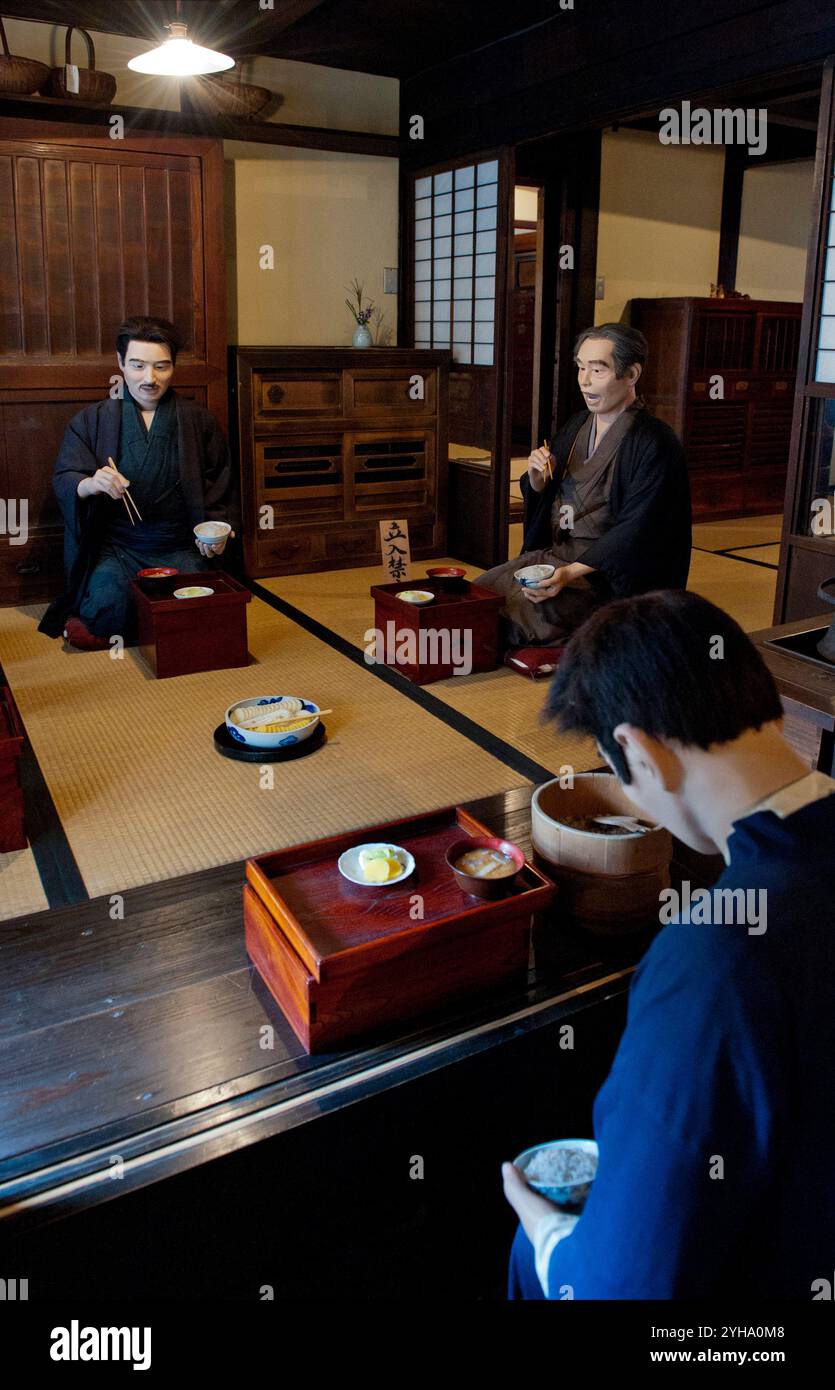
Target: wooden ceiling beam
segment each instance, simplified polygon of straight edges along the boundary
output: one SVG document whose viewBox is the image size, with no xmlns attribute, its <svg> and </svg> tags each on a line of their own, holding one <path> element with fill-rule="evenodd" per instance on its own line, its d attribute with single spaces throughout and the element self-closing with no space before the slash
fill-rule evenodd
<svg viewBox="0 0 835 1390">
<path fill-rule="evenodd" d="M 180 0 L 180 19 L 188 25 L 191 34 L 204 41 L 225 41 L 231 50 L 242 51 L 256 49 L 266 52 L 271 41 L 323 7 L 327 0 L 274 0 L 274 8 L 262 10 L 247 0 Z M 101 32 L 116 33 L 145 40 L 164 36 L 165 26 L 177 17 L 177 0 L 155 0 L 155 4 L 135 3 L 129 6 L 115 7 L 110 0 L 76 0 L 71 16 L 78 24 Z M 66 0 L 9 0 L 3 6 L 4 17 L 58 24 L 67 24 Z"/>
</svg>

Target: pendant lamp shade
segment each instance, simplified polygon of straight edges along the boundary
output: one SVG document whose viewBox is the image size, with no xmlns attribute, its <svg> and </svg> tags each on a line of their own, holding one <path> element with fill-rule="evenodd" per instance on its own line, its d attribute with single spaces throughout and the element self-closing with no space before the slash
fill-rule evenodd
<svg viewBox="0 0 835 1390">
<path fill-rule="evenodd" d="M 227 70 L 235 65 L 235 60 L 227 55 L 194 44 L 187 36 L 187 25 L 175 22 L 170 25 L 171 37 L 159 47 L 129 61 L 128 66 L 132 71 L 170 77 L 202 75 Z"/>
</svg>

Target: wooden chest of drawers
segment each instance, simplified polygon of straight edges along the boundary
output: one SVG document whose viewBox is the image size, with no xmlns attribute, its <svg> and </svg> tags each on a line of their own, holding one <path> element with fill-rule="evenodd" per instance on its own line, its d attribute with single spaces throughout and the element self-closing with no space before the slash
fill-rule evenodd
<svg viewBox="0 0 835 1390">
<path fill-rule="evenodd" d="M 650 353 L 640 388 L 654 414 L 671 425 L 683 442 L 690 471 L 694 519 L 701 520 L 781 510 L 786 483 L 802 305 L 786 301 L 674 297 L 631 300 L 631 323 L 647 336 Z"/>
<path fill-rule="evenodd" d="M 413 557 L 420 559 L 444 554 L 446 542 L 447 405 L 448 352 L 407 349 L 253 348 L 232 348 L 231 378 L 234 406 L 234 423 L 240 455 L 245 557 L 248 574 L 255 577 L 380 563 L 379 520 L 407 518 Z"/>
</svg>

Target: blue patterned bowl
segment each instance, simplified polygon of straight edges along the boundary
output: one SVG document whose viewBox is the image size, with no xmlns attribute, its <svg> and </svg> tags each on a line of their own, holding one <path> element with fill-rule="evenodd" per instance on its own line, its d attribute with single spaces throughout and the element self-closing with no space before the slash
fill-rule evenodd
<svg viewBox="0 0 835 1390">
<path fill-rule="evenodd" d="M 582 1210 L 595 1177 L 599 1158 L 597 1142 L 586 1139 L 565 1139 L 534 1146 L 526 1150 L 513 1160 L 514 1166 L 520 1169 L 531 1187 L 564 1210 L 575 1212 Z"/>
<path fill-rule="evenodd" d="M 301 697 L 277 696 L 257 696 L 237 701 L 228 708 L 225 715 L 225 723 L 232 739 L 244 745 L 256 748 L 271 749 L 289 746 L 302 742 L 311 737 L 320 723 L 319 716 L 320 706 Z M 317 715 L 307 726 L 288 733 L 279 731 L 267 733 L 256 730 L 239 728 L 236 719 L 236 712 L 277 704 L 291 697 L 299 701 L 302 707 L 300 713 L 293 718 L 301 718 L 304 714 Z"/>
<path fill-rule="evenodd" d="M 555 572 L 556 567 L 548 564 L 539 564 L 525 567 L 514 573 L 514 579 L 522 588 L 532 588 L 538 586 L 540 582 L 551 578 Z"/>
</svg>

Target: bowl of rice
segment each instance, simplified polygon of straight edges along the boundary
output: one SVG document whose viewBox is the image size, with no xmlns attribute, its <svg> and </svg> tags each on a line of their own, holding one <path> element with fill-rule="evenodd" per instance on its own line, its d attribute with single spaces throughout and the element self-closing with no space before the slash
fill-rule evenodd
<svg viewBox="0 0 835 1390">
<path fill-rule="evenodd" d="M 575 1213 L 582 1210 L 596 1175 L 599 1154 L 597 1142 L 586 1139 L 564 1139 L 531 1147 L 520 1154 L 513 1162 L 525 1177 L 530 1187 L 564 1210 Z"/>
</svg>

